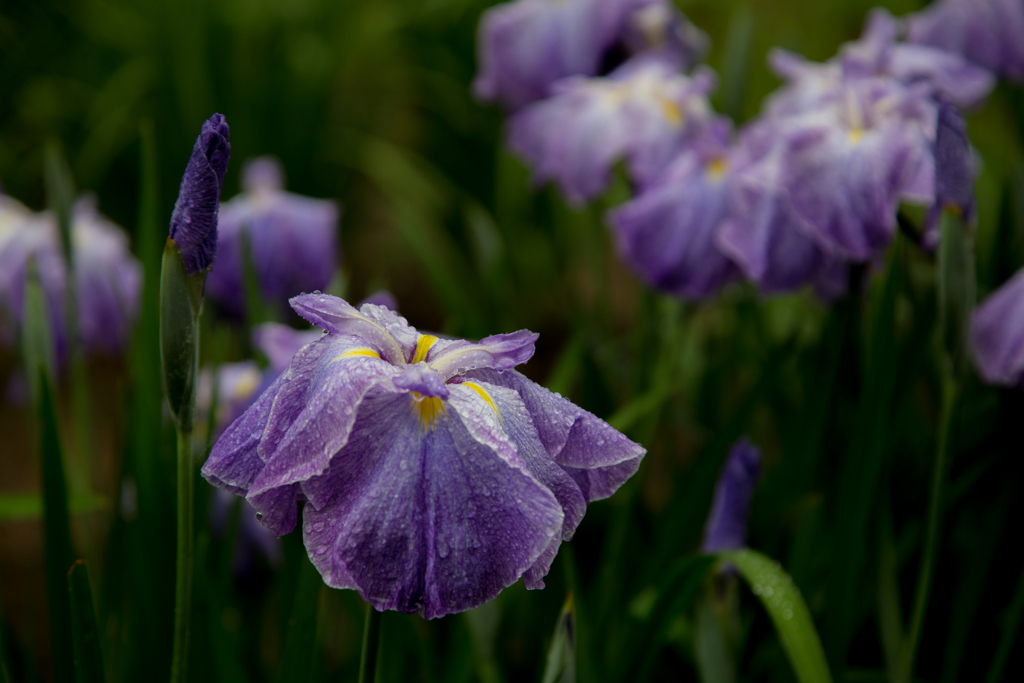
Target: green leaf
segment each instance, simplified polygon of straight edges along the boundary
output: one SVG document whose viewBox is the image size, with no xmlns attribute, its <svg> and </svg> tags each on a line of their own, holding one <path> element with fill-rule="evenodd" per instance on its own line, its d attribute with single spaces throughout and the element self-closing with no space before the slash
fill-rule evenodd
<svg viewBox="0 0 1024 683">
<path fill-rule="evenodd" d="M 720 101 L 723 113 L 741 122 L 744 102 L 744 95 L 747 91 L 747 78 L 754 27 L 754 14 L 749 4 L 743 4 L 733 10 L 730 20 L 724 48 L 724 56 L 722 72 L 722 87 Z"/>
<path fill-rule="evenodd" d="M 758 552 L 750 549 L 722 553 L 722 557 L 734 563 L 741 575 L 750 585 L 752 592 L 759 597 L 774 624 L 778 637 L 800 683 L 831 683 L 832 679 L 824 653 L 809 611 L 798 589 L 790 577 L 777 562 Z"/>
<path fill-rule="evenodd" d="M 548 652 L 542 683 L 575 683 L 576 677 L 575 673 L 576 663 L 574 628 L 574 607 L 573 594 L 569 591 L 557 621 L 555 631 Z"/>
<path fill-rule="evenodd" d="M 43 530 L 44 568 L 47 590 L 47 600 L 54 679 L 60 681 L 71 680 L 72 644 L 69 600 L 66 574 L 74 559 L 70 532 L 67 490 L 53 387 L 53 362 L 47 309 L 34 264 L 30 262 L 25 286 L 22 349 L 26 372 L 32 393 L 36 419 L 36 441 L 41 469 L 43 511 Z"/>
<path fill-rule="evenodd" d="M 632 646 L 625 648 L 625 652 L 634 652 L 632 657 L 623 658 L 613 680 L 643 681 L 650 676 L 673 619 L 689 607 L 698 592 L 707 573 L 716 560 L 712 556 L 691 556 L 675 562 L 664 575 L 656 591 L 653 606 L 633 638 Z"/>
<path fill-rule="evenodd" d="M 307 683 L 314 676 L 319 655 L 319 644 L 317 636 L 317 620 L 320 591 L 324 584 L 322 578 L 314 565 L 310 561 L 303 559 L 299 570 L 298 583 L 290 616 L 287 623 L 287 630 L 278 679 L 282 683 Z"/>
<path fill-rule="evenodd" d="M 942 335 L 948 361 L 955 377 L 962 377 L 968 366 L 968 331 L 971 313 L 976 302 L 976 279 L 972 231 L 958 211 L 946 208 L 942 211 L 940 219 L 941 235 L 938 258 L 938 297 Z"/>
<path fill-rule="evenodd" d="M 78 559 L 68 572 L 67 578 L 70 595 L 75 677 L 76 683 L 103 683 L 105 679 L 99 632 L 86 562 Z"/>
<path fill-rule="evenodd" d="M 990 667 L 986 683 L 998 683 L 1003 679 L 1002 674 L 1008 659 L 1013 650 L 1017 635 L 1017 631 L 1024 611 L 1024 571 L 1022 571 L 1018 581 L 1009 605 L 1003 616 L 1002 634 L 996 654 Z"/>
<path fill-rule="evenodd" d="M 163 386 L 173 418 L 180 432 L 191 433 L 193 425 L 199 349 L 199 317 L 202 300 L 202 288 L 206 273 L 187 274 L 179 250 L 173 241 L 168 238 L 165 245 L 161 274 L 160 299 L 160 355 Z"/>
<path fill-rule="evenodd" d="M 67 263 L 73 263 L 73 258 L 71 235 L 72 209 L 75 199 L 75 189 L 72 174 L 62 147 L 58 141 L 52 139 L 47 142 L 44 152 L 44 177 L 48 202 L 49 206 L 57 216 L 62 248 Z"/>
<path fill-rule="evenodd" d="M 876 497 L 881 470 L 889 442 L 898 352 L 895 334 L 896 302 L 902 287 L 904 240 L 898 237 L 891 250 L 887 272 L 884 279 L 875 283 L 875 300 L 870 307 L 869 336 L 862 390 L 842 466 L 837 501 L 838 520 L 833 537 L 842 540 L 834 545 L 828 587 L 828 610 L 825 615 L 824 631 L 829 658 L 833 668 L 844 664 L 849 640 L 855 627 L 858 597 L 872 510 Z"/>
</svg>

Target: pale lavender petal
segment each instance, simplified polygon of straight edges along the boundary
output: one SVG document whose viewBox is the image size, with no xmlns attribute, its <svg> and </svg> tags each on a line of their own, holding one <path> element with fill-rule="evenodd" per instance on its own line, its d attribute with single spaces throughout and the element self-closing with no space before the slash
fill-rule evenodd
<svg viewBox="0 0 1024 683">
<path fill-rule="evenodd" d="M 929 45 L 961 55 L 1012 80 L 1024 81 L 1024 25 L 1024 4 L 1018 0 L 938 0 L 923 10 L 908 17 L 908 41 Z"/>
<path fill-rule="evenodd" d="M 520 330 L 514 333 L 494 335 L 483 339 L 476 344 L 460 340 L 443 346 L 437 345 L 437 351 L 431 349 L 426 358 L 430 366 L 444 379 L 479 368 L 509 369 L 526 362 L 532 357 L 538 335 L 527 330 Z"/>
<path fill-rule="evenodd" d="M 368 296 L 360 302 L 359 307 L 366 304 L 370 304 L 376 306 L 381 306 L 397 312 L 398 308 L 397 300 L 393 294 L 387 290 L 378 290 Z"/>
<path fill-rule="evenodd" d="M 507 387 L 518 392 L 533 420 L 540 439 L 552 460 L 572 474 L 573 469 L 600 471 L 594 485 L 583 492 L 587 502 L 608 497 L 636 471 L 646 451 L 599 418 L 533 382 L 514 370 L 499 371 L 482 369 L 465 374 L 468 380 L 476 379 L 493 385 Z"/>
<path fill-rule="evenodd" d="M 290 302 L 295 311 L 312 324 L 335 334 L 359 336 L 380 353 L 383 358 L 396 365 L 403 365 L 414 350 L 418 336 L 415 329 L 409 326 L 406 320 L 388 308 L 366 304 L 358 310 L 343 300 L 329 295 L 319 294 L 306 294 L 292 298 Z"/>
<path fill-rule="evenodd" d="M 682 153 L 658 182 L 610 213 L 608 220 L 617 233 L 619 250 L 625 259 L 651 285 L 679 296 L 701 298 L 714 294 L 725 284 L 738 278 L 740 272 L 736 265 L 719 250 L 716 244 L 716 235 L 730 209 L 731 187 L 729 164 L 723 149 L 721 156 L 704 159 L 696 150 Z"/>
<path fill-rule="evenodd" d="M 256 326 L 253 330 L 253 344 L 266 356 L 273 371 L 279 373 L 287 369 L 292 359 L 301 348 L 323 337 L 323 333 L 320 329 L 304 330 L 296 330 L 287 325 L 271 322 Z"/>
<path fill-rule="evenodd" d="M 467 418 L 453 408 L 426 431 L 412 408 L 409 394 L 391 394 L 382 390 L 367 397 L 351 443 L 337 456 L 318 484 L 334 494 L 320 509 L 308 503 L 304 513 L 304 538 L 309 555 L 329 585 L 355 589 L 378 610 L 419 611 L 426 619 L 464 610 L 492 599 L 505 587 L 516 581 L 537 559 L 561 529 L 562 513 L 555 497 L 514 460 L 515 449 L 507 440 L 495 450 L 495 442 L 481 443 L 466 429 Z"/>
<path fill-rule="evenodd" d="M 992 384 L 1017 385 L 1024 379 L 1024 269 L 1022 269 L 978 306 L 972 315 L 970 339 L 979 373 L 984 380 Z"/>
<path fill-rule="evenodd" d="M 715 488 L 714 498 L 705 527 L 704 538 L 701 545 L 702 552 L 713 553 L 745 547 L 751 500 L 760 474 L 761 451 L 745 437 L 733 445 Z"/>
<path fill-rule="evenodd" d="M 285 187 L 284 178 L 284 172 L 280 162 L 275 156 L 261 156 L 247 159 L 242 168 L 242 179 L 241 183 L 244 191 L 248 193 L 264 192 L 281 190 Z"/>
</svg>

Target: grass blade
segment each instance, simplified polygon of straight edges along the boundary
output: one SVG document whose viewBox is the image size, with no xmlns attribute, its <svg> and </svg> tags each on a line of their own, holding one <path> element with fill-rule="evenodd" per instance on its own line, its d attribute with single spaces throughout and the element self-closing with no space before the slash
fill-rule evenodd
<svg viewBox="0 0 1024 683">
<path fill-rule="evenodd" d="M 291 613 L 289 619 L 278 679 L 281 683 L 305 683 L 314 677 L 318 660 L 317 620 L 320 590 L 324 584 L 319 573 L 311 562 L 303 558 L 300 566 L 297 586 Z"/>
<path fill-rule="evenodd" d="M 575 671 L 576 667 L 574 621 L 574 607 L 573 594 L 569 591 L 557 621 L 555 631 L 548 651 L 542 683 L 575 683 L 576 678 Z"/>
<path fill-rule="evenodd" d="M 831 683 L 832 679 L 824 653 L 809 611 L 798 589 L 790 577 L 779 564 L 762 554 L 750 549 L 735 550 L 721 555 L 735 564 L 743 578 L 750 584 L 752 592 L 758 596 L 772 620 L 781 643 L 800 683 Z"/>
<path fill-rule="evenodd" d="M 86 562 L 78 559 L 68 572 L 68 585 L 70 596 L 70 601 L 73 641 L 75 678 L 76 683 L 103 683 L 105 679 L 99 632 Z"/>
</svg>

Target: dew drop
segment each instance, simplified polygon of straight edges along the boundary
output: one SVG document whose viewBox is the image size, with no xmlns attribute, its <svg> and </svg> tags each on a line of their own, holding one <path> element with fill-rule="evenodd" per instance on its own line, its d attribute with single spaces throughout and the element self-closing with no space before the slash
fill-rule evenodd
<svg viewBox="0 0 1024 683">
<path fill-rule="evenodd" d="M 314 532 L 319 532 L 323 530 L 324 526 L 324 522 L 322 521 L 318 521 L 312 525 L 312 528 Z"/>
<path fill-rule="evenodd" d="M 327 551 L 328 547 L 326 544 L 322 544 L 317 547 L 315 551 L 317 555 L 321 555 L 325 553 Z"/>
</svg>

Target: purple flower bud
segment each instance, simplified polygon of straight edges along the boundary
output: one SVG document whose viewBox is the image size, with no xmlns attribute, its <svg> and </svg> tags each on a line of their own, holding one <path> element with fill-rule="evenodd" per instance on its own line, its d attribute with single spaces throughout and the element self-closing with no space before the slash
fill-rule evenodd
<svg viewBox="0 0 1024 683">
<path fill-rule="evenodd" d="M 245 305 L 245 280 L 243 242 L 247 243 L 252 266 L 263 298 L 284 308 L 289 296 L 324 289 L 330 282 L 337 264 L 337 228 L 339 212 L 335 202 L 309 198 L 284 191 L 281 166 L 273 157 L 261 157 L 245 162 L 242 182 L 244 193 L 221 205 L 218 257 L 206 284 L 208 295 L 231 315 L 241 316 Z"/>
<path fill-rule="evenodd" d="M 908 38 L 910 42 L 932 46 L 960 55 L 1009 79 L 1024 83 L 1024 11 L 1024 4 L 1019 0 L 938 0 L 919 12 L 908 17 Z"/>
<path fill-rule="evenodd" d="M 1024 379 L 1024 269 L 1022 269 L 978 306 L 971 317 L 970 339 L 979 373 L 983 379 L 989 383 L 1007 385 L 1020 385 Z"/>
<path fill-rule="evenodd" d="M 229 128 L 223 115 L 215 113 L 202 127 L 185 170 L 170 223 L 170 237 L 179 249 L 187 273 L 191 275 L 208 269 L 214 264 L 217 248 L 217 227 L 220 192 L 230 155 Z"/>
<path fill-rule="evenodd" d="M 599 419 L 526 379 L 512 367 L 530 357 L 536 336 L 526 331 L 489 337 L 477 344 L 420 334 L 392 311 L 365 303 L 359 310 L 339 299 L 321 294 L 293 298 L 294 309 L 328 333 L 297 352 L 289 367 L 251 407 L 223 433 L 203 468 L 204 477 L 219 487 L 245 496 L 276 535 L 290 532 L 297 522 L 297 501 L 304 500 L 302 532 L 309 556 L 329 586 L 354 589 L 378 610 L 393 609 L 432 618 L 476 607 L 522 577 L 528 588 L 540 588 L 562 541 L 571 538 L 590 501 L 610 496 L 636 470 L 645 451 Z"/>
<path fill-rule="evenodd" d="M 710 123 L 712 114 L 706 95 L 714 88 L 714 75 L 708 69 L 700 70 L 690 77 L 678 73 L 672 60 L 659 53 L 642 55 L 630 60 L 606 78 L 570 78 L 555 85 L 551 97 L 522 109 L 509 121 L 509 146 L 533 165 L 535 182 L 556 181 L 571 202 L 580 203 L 595 197 L 608 185 L 611 167 L 621 159 L 625 159 L 633 180 L 642 185 L 652 182 L 683 148 L 687 140 L 698 134 Z"/>
<path fill-rule="evenodd" d="M 975 172 L 975 166 L 968 137 L 964 117 L 955 106 L 947 102 L 940 102 L 935 147 L 935 188 L 936 192 L 935 211 L 953 207 L 962 214 L 966 222 L 971 223 L 974 215 L 974 195 L 973 184 Z"/>
<path fill-rule="evenodd" d="M 733 445 L 715 488 L 714 498 L 705 527 L 704 538 L 701 545 L 702 552 L 709 553 L 738 549 L 745 546 L 751 501 L 760 473 L 761 451 L 744 436 Z"/>
</svg>

